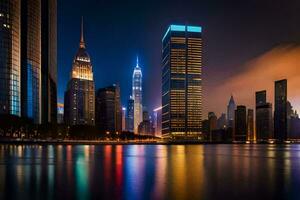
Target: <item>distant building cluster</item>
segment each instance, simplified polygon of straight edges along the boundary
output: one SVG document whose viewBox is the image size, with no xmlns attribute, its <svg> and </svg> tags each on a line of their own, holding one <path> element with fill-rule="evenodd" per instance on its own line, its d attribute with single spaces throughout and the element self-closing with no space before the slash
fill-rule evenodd
<svg viewBox="0 0 300 200">
<path fill-rule="evenodd" d="M 293 108 L 291 104 L 287 99 L 287 79 L 275 81 L 275 91 L 274 100 L 275 106 L 273 111 L 271 103 L 267 102 L 267 93 L 265 90 L 255 92 L 255 116 L 253 109 L 248 109 L 243 105 L 236 105 L 232 95 L 227 108 L 227 124 L 225 125 L 220 122 L 224 122 L 224 113 L 218 120 L 214 113 L 210 112 L 208 115 L 208 119 L 203 121 L 203 133 L 208 140 L 220 142 L 228 141 L 245 142 L 282 142 L 290 140 L 296 140 L 300 139 L 300 119 L 297 113 Z"/>
</svg>

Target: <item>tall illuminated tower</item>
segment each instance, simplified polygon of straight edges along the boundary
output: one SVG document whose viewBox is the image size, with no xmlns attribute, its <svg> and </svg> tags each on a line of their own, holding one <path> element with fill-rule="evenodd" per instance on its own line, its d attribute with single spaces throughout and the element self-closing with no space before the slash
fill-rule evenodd
<svg viewBox="0 0 300 200">
<path fill-rule="evenodd" d="M 142 122 L 143 113 L 142 100 L 142 73 L 139 63 L 138 56 L 137 59 L 136 67 L 134 68 L 132 80 L 132 95 L 134 102 L 134 133 L 137 133 L 139 124 Z"/>
<path fill-rule="evenodd" d="M 79 48 L 77 53 L 73 61 L 73 63 L 70 82 L 69 80 L 67 90 L 65 93 L 65 113 L 64 117 L 65 119 L 65 123 L 69 125 L 95 125 L 95 89 L 93 75 L 92 66 L 89 54 L 87 53 L 83 34 L 83 22 L 82 20 L 81 29 L 81 36 Z"/>
<path fill-rule="evenodd" d="M 236 106 L 233 96 L 231 95 L 227 108 L 227 127 L 229 127 L 233 128 L 234 126 L 235 112 Z"/>
<path fill-rule="evenodd" d="M 167 30 L 162 40 L 162 133 L 163 137 L 175 139 L 180 138 L 185 138 L 198 139 L 201 135 L 201 131 L 202 127 L 201 123 L 202 115 L 202 28 L 198 26 L 174 25 L 170 25 Z"/>
</svg>

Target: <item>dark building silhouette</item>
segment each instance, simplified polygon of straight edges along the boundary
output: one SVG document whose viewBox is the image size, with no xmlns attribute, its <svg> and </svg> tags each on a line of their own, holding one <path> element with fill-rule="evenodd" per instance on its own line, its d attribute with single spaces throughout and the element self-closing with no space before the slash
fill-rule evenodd
<svg viewBox="0 0 300 200">
<path fill-rule="evenodd" d="M 162 134 L 164 138 L 178 139 L 197 139 L 201 137 L 202 103 L 202 31 L 201 27 L 196 26 L 174 25 L 170 25 L 167 30 L 162 40 Z"/>
<path fill-rule="evenodd" d="M 235 130 L 233 136 L 233 141 L 246 141 L 247 131 L 247 115 L 246 106 L 240 105 L 239 105 L 235 111 Z"/>
<path fill-rule="evenodd" d="M 147 111 L 143 111 L 143 121 L 139 124 L 138 129 L 138 134 L 143 135 L 152 135 L 154 136 L 155 131 L 149 117 L 149 113 Z"/>
<path fill-rule="evenodd" d="M 132 97 L 130 97 L 130 98 L 127 102 L 127 106 L 126 121 L 126 130 L 132 132 L 134 131 L 134 101 Z"/>
<path fill-rule="evenodd" d="M 266 141 L 273 138 L 273 129 L 272 108 L 272 104 L 267 102 L 266 101 L 266 91 L 264 90 L 265 91 L 260 91 L 256 92 L 256 140 L 259 141 Z"/>
<path fill-rule="evenodd" d="M 254 110 L 252 109 L 248 109 L 247 116 L 247 141 L 253 141 L 255 140 L 254 129 Z"/>
<path fill-rule="evenodd" d="M 41 108 L 42 114 L 41 119 L 43 124 L 50 123 L 57 123 L 57 0 L 41 0 L 41 7 L 42 11 L 41 16 L 41 47 L 42 51 L 41 58 L 41 68 L 42 94 Z"/>
<path fill-rule="evenodd" d="M 209 141 L 212 141 L 213 135 L 213 131 L 217 129 L 217 117 L 214 112 L 210 112 L 208 113 L 209 129 Z"/>
<path fill-rule="evenodd" d="M 275 103 L 274 122 L 274 138 L 278 141 L 283 141 L 287 139 L 287 132 L 288 128 L 287 119 L 287 81 L 288 80 L 284 79 L 283 80 L 275 81 Z"/>
<path fill-rule="evenodd" d="M 95 125 L 95 90 L 93 74 L 92 66 L 90 57 L 86 50 L 83 33 L 83 22 L 82 20 L 81 29 L 81 36 L 80 41 L 79 48 L 73 62 L 70 80 L 69 80 L 65 94 L 64 103 L 65 108 L 64 115 L 65 123 L 69 125 Z"/>
<path fill-rule="evenodd" d="M 118 134 L 122 132 L 122 113 L 120 99 L 120 89 L 118 85 L 113 85 L 108 87 L 102 88 L 97 90 L 96 99 L 96 125 L 99 130 L 103 133 L 110 134 Z"/>
<path fill-rule="evenodd" d="M 226 129 L 227 126 L 226 115 L 225 113 L 222 113 L 220 117 L 218 118 L 217 123 L 217 128 L 220 129 Z"/>
</svg>

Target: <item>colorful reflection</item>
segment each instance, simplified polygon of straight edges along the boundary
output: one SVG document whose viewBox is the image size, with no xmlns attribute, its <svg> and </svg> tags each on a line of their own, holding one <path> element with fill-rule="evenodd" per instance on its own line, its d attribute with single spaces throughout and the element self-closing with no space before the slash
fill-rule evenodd
<svg viewBox="0 0 300 200">
<path fill-rule="evenodd" d="M 245 196 L 250 199 L 300 199 L 298 188 L 300 181 L 300 145 L 295 145 L 169 145 L 105 145 L 101 146 L 75 145 L 60 146 L 56 145 L 41 146 L 33 145 L 1 145 L 0 150 L 0 199 L 130 199 L 241 199 Z"/>
</svg>

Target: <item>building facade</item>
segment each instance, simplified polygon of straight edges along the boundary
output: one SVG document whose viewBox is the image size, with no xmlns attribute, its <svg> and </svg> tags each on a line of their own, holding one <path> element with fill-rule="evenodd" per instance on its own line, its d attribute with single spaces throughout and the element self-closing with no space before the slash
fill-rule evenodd
<svg viewBox="0 0 300 200">
<path fill-rule="evenodd" d="M 163 137 L 173 139 L 199 139 L 201 136 L 202 124 L 201 126 L 202 114 L 202 28 L 198 26 L 174 25 L 170 25 L 165 34 L 162 40 L 162 133 Z"/>
<path fill-rule="evenodd" d="M 136 67 L 134 68 L 132 80 L 132 95 L 134 102 L 134 133 L 138 133 L 138 127 L 139 125 L 142 121 L 143 114 L 142 97 L 142 92 L 143 94 L 142 87 L 142 72 L 140 67 L 139 64 L 138 57 L 137 60 Z"/>
<path fill-rule="evenodd" d="M 254 110 L 252 109 L 248 109 L 247 116 L 247 141 L 255 141 L 256 139 L 256 137 L 254 131 Z"/>
<path fill-rule="evenodd" d="M 153 112 L 153 119 L 154 123 L 153 124 L 155 131 L 155 135 L 161 137 L 162 135 L 162 108 L 161 106 L 159 107 L 154 109 Z"/>
<path fill-rule="evenodd" d="M 235 115 L 236 106 L 233 96 L 231 95 L 229 102 L 227 106 L 227 127 L 233 128 L 234 127 L 234 123 Z"/>
<path fill-rule="evenodd" d="M 19 116 L 21 116 L 21 4 L 19 0 L 1 0 L 0 3 L 0 63 L 0 114 L 9 114 Z"/>
<path fill-rule="evenodd" d="M 287 81 L 288 80 L 285 79 L 281 80 L 275 81 L 275 98 L 274 102 L 275 102 L 274 122 L 274 139 L 278 141 L 282 141 L 287 140 L 288 123 L 287 122 Z"/>
<path fill-rule="evenodd" d="M 264 90 L 265 91 L 260 91 L 256 92 L 256 121 L 256 137 L 257 141 L 266 141 L 273 138 L 273 128 L 272 109 L 272 104 L 267 102 L 266 99 L 266 91 Z"/>
<path fill-rule="evenodd" d="M 21 112 L 22 116 L 28 118 L 32 119 L 34 123 L 41 124 L 41 104 L 42 90 L 41 85 L 42 87 L 41 76 L 42 78 L 41 69 L 41 54 L 42 56 L 41 47 L 41 1 L 37 0 L 29 0 L 27 1 L 21 1 L 21 28 L 21 69 L 22 67 L 21 74 L 22 83 L 21 86 Z"/>
<path fill-rule="evenodd" d="M 87 53 L 83 35 L 83 23 L 82 21 L 81 30 L 81 36 L 79 48 L 77 53 L 74 59 L 71 73 L 71 77 L 68 83 L 66 92 L 65 93 L 65 104 L 64 102 L 65 110 L 64 119 L 66 124 L 71 125 L 95 125 L 95 89 L 93 75 L 92 66 L 89 54 Z"/>
<path fill-rule="evenodd" d="M 239 105 L 235 111 L 235 130 L 233 136 L 233 141 L 246 141 L 247 137 L 247 113 L 246 106 L 240 105 Z"/>
<path fill-rule="evenodd" d="M 1 38 L 0 51 L 0 114 L 8 114 L 25 117 L 30 119 L 37 124 L 49 122 L 57 122 L 57 101 L 56 70 L 57 66 L 56 61 L 56 47 L 57 43 L 56 34 L 56 28 L 57 24 L 56 19 L 56 0 L 47 0 L 43 1 L 33 0 L 24 1 L 8 0 L 4 0 L 0 2 L 0 34 Z M 48 84 L 42 80 L 49 76 L 51 79 L 51 90 L 47 90 Z M 43 116 L 50 116 L 44 122 Z M 47 104 L 48 110 L 41 109 Z"/>
<path fill-rule="evenodd" d="M 40 2 L 42 11 L 41 16 L 41 47 L 42 51 L 41 58 L 41 68 L 42 94 L 41 109 L 42 117 L 41 115 L 42 124 L 51 123 L 57 123 L 57 0 L 44 0 Z"/>
<path fill-rule="evenodd" d="M 122 110 L 120 100 L 120 89 L 118 85 L 113 85 L 108 87 L 102 88 L 97 91 L 96 100 L 96 125 L 98 128 L 102 133 L 111 134 L 118 134 L 122 132 Z"/>
<path fill-rule="evenodd" d="M 127 102 L 127 106 L 126 121 L 126 130 L 130 132 L 134 132 L 134 101 L 132 97 L 130 95 L 130 99 Z"/>
</svg>

